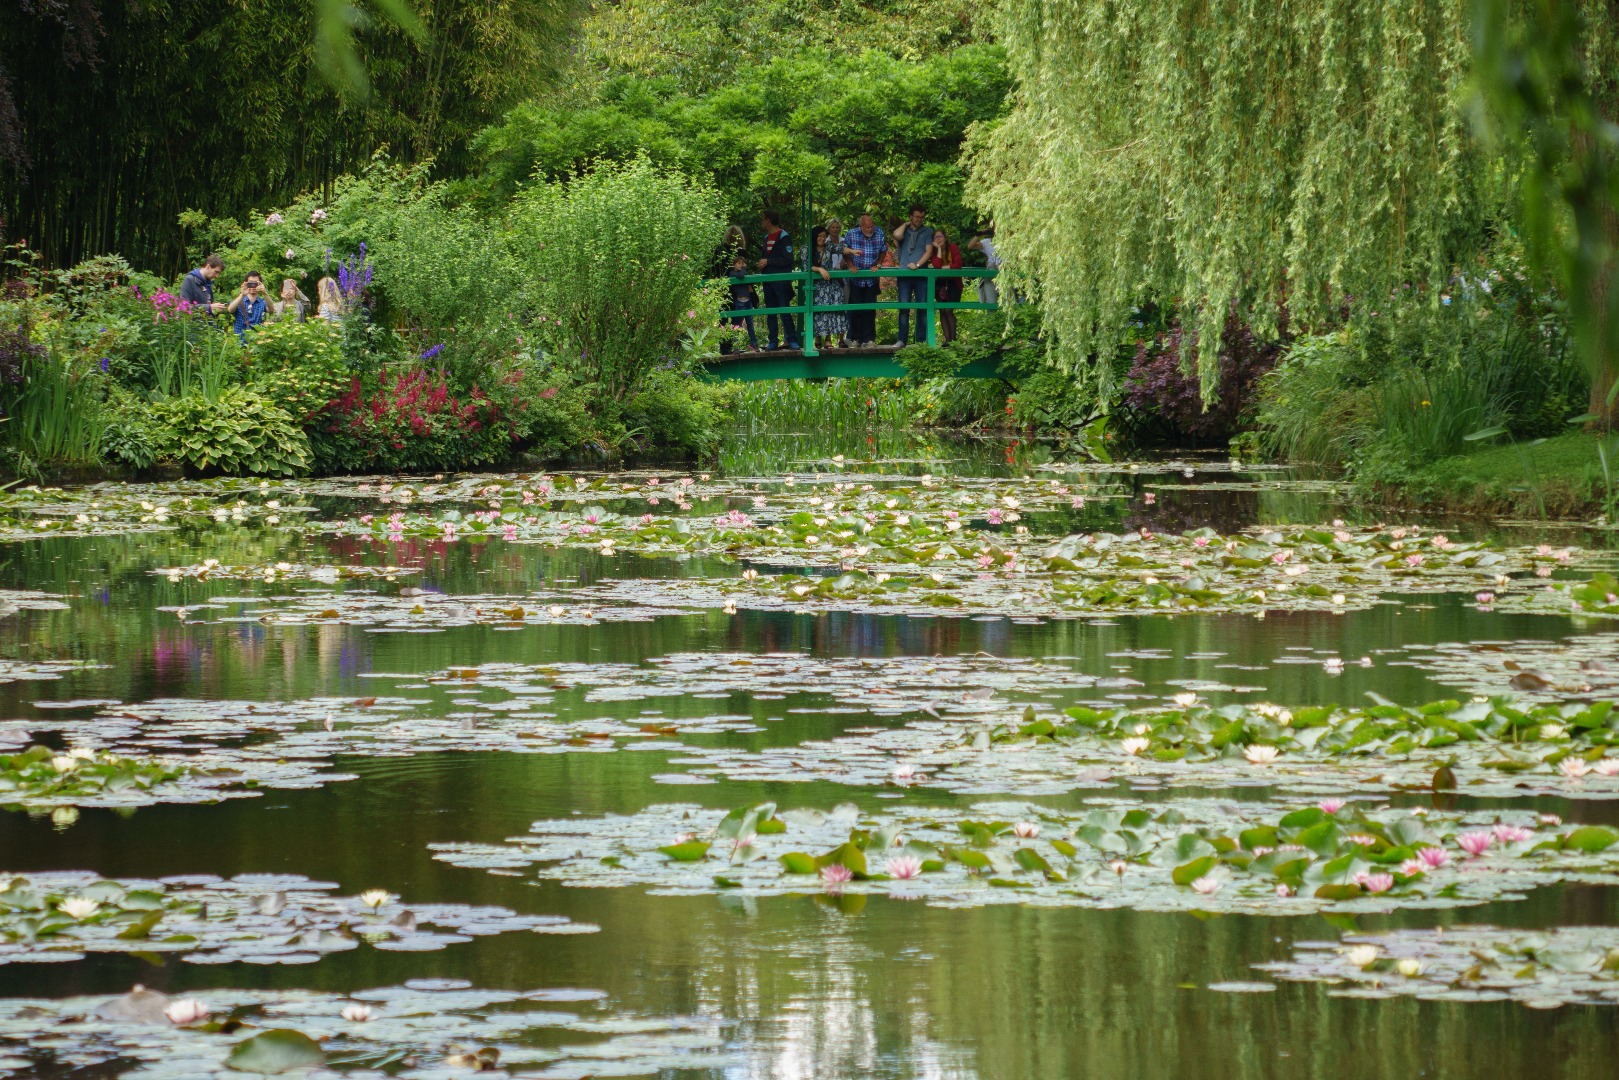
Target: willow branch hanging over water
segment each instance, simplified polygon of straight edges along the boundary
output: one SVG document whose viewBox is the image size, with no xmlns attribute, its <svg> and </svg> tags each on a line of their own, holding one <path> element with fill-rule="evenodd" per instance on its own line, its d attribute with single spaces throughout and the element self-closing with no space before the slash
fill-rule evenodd
<svg viewBox="0 0 1619 1080">
<path fill-rule="evenodd" d="M 1203 393 L 1212 395 L 1218 376 L 1217 342 L 1229 305 L 1237 303 L 1261 330 L 1274 330 L 1284 299 L 1295 327 L 1336 312 L 1347 296 L 1376 297 L 1404 284 L 1443 281 L 1478 242 L 1497 197 L 1495 177 L 1467 128 L 1464 88 L 1469 66 L 1467 5 L 1436 0 L 1371 0 L 1351 6 L 1329 0 L 1301 0 L 1283 5 L 1242 0 L 1006 0 L 998 29 L 1018 84 L 1012 113 L 997 127 L 980 131 L 970 150 L 970 198 L 996 222 L 998 247 L 1014 276 L 1043 302 L 1066 364 L 1078 370 L 1089 356 L 1108 356 L 1142 302 L 1195 304 Z M 1108 364 L 1098 364 L 1093 377 L 1106 384 Z"/>
</svg>

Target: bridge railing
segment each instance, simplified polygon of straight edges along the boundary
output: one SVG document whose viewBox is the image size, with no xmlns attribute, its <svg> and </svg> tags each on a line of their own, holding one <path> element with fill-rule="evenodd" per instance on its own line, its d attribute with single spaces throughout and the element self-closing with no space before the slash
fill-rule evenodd
<svg viewBox="0 0 1619 1080">
<path fill-rule="evenodd" d="M 827 272 L 830 280 L 869 280 L 875 278 L 924 278 L 927 282 L 924 299 L 920 301 L 895 300 L 827 305 L 814 303 L 814 285 L 822 280 L 820 273 L 814 270 L 752 275 L 728 279 L 731 284 L 797 283 L 800 302 L 795 305 L 728 310 L 722 315 L 725 319 L 791 315 L 800 317 L 802 352 L 807 358 L 819 355 L 814 339 L 813 320 L 815 313 L 893 310 L 908 309 L 924 312 L 925 340 L 928 345 L 937 345 L 936 312 L 943 310 L 996 310 L 999 304 L 976 301 L 940 301 L 935 298 L 937 279 L 964 279 L 964 297 L 967 283 L 997 277 L 996 269 L 980 267 L 910 269 L 874 267 L 866 270 L 836 270 Z"/>
</svg>

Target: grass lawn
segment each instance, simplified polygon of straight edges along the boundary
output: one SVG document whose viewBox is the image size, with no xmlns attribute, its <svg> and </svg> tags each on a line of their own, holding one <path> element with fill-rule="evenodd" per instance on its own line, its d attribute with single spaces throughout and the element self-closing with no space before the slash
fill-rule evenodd
<svg viewBox="0 0 1619 1080">
<path fill-rule="evenodd" d="M 1619 436 L 1609 436 L 1605 441 L 1585 432 L 1575 432 L 1530 443 L 1491 445 L 1467 454 L 1441 459 L 1397 479 L 1376 483 L 1378 493 L 1406 505 L 1432 505 L 1456 511 L 1536 516 L 1585 517 L 1601 513 L 1610 494 L 1610 482 L 1606 480 L 1598 444 L 1605 448 L 1613 495 L 1619 496 Z"/>
</svg>

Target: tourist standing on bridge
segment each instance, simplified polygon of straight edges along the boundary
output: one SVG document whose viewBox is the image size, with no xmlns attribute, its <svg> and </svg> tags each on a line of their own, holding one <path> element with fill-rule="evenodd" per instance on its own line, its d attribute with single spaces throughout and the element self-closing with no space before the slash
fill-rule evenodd
<svg viewBox="0 0 1619 1080">
<path fill-rule="evenodd" d="M 929 264 L 936 269 L 959 269 L 964 265 L 958 245 L 949 241 L 944 229 L 935 229 L 930 249 Z M 960 302 L 963 294 L 963 280 L 959 277 L 938 277 L 936 281 L 935 300 L 942 302 Z M 948 344 L 957 337 L 956 313 L 955 309 L 940 309 L 938 313 L 941 330 L 939 345 Z"/>
<path fill-rule="evenodd" d="M 934 228 L 925 224 L 926 209 L 918 204 L 910 206 L 908 220 L 896 229 L 893 237 L 897 247 L 897 260 L 901 268 L 912 270 L 927 268 L 933 246 Z M 925 309 L 903 307 L 899 309 L 898 345 L 902 348 L 908 344 L 911 314 L 914 310 L 917 339 L 922 342 L 926 340 Z M 928 279 L 924 277 L 900 277 L 898 283 L 900 304 L 924 302 L 927 297 Z"/>
<path fill-rule="evenodd" d="M 845 236 L 843 251 L 849 269 L 856 271 L 869 270 L 879 265 L 888 250 L 887 234 L 876 227 L 871 214 L 863 214 L 859 220 L 859 227 Z M 876 310 L 861 310 L 848 312 L 849 340 L 854 347 L 875 345 Z M 878 278 L 853 278 L 849 281 L 848 302 L 852 304 L 870 304 L 876 302 L 878 293 Z"/>
<path fill-rule="evenodd" d="M 846 269 L 841 221 L 834 217 L 823 228 L 818 226 L 812 239 L 812 269 L 818 273 L 822 280 L 814 284 L 814 301 L 816 308 L 840 306 L 847 302 L 845 283 L 842 279 L 831 279 L 830 272 Z M 841 343 L 846 344 L 849 328 L 848 313 L 840 310 L 823 312 L 818 309 L 814 315 L 814 333 L 819 346 L 823 338 L 825 348 Z"/>
<path fill-rule="evenodd" d="M 758 295 L 753 285 L 745 281 L 748 271 L 746 255 L 739 250 L 734 256 L 726 277 L 730 278 L 729 293 L 729 309 L 733 312 L 751 311 L 759 307 Z M 752 352 L 759 352 L 753 317 L 746 315 L 734 315 L 727 320 L 733 328 L 745 328 Z"/>
<path fill-rule="evenodd" d="M 791 273 L 794 269 L 791 236 L 782 226 L 779 212 L 766 209 L 760 217 L 766 233 L 763 246 L 764 257 L 758 260 L 757 267 L 760 272 L 770 274 Z M 796 317 L 790 313 L 778 315 L 773 313 L 767 315 L 768 347 L 772 351 L 781 348 L 778 336 L 778 317 L 781 323 L 787 349 L 797 350 L 801 348 Z M 794 303 L 794 290 L 792 281 L 763 283 L 764 304 L 766 309 L 791 307 Z"/>
</svg>

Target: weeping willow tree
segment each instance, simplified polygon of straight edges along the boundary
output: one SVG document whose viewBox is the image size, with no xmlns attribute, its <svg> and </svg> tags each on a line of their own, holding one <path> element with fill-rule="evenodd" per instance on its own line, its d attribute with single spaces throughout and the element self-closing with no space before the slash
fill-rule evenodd
<svg viewBox="0 0 1619 1080">
<path fill-rule="evenodd" d="M 1205 398 L 1213 397 L 1218 376 L 1217 343 L 1229 309 L 1272 331 L 1284 305 L 1295 328 L 1336 318 L 1351 298 L 1374 300 L 1404 286 L 1438 285 L 1465 270 L 1507 212 L 1518 168 L 1499 144 L 1488 149 L 1475 135 L 1471 9 L 1459 0 L 1290 0 L 1004 0 L 998 28 L 1017 82 L 1013 108 L 1003 123 L 979 133 L 971 148 L 969 197 L 995 222 L 998 246 L 1013 278 L 1043 302 L 1063 363 L 1106 386 L 1109 364 L 1088 364 L 1086 357 L 1108 356 L 1142 303 L 1177 303 L 1193 326 Z M 1606 9 L 1606 0 L 1584 0 L 1585 7 Z"/>
</svg>

